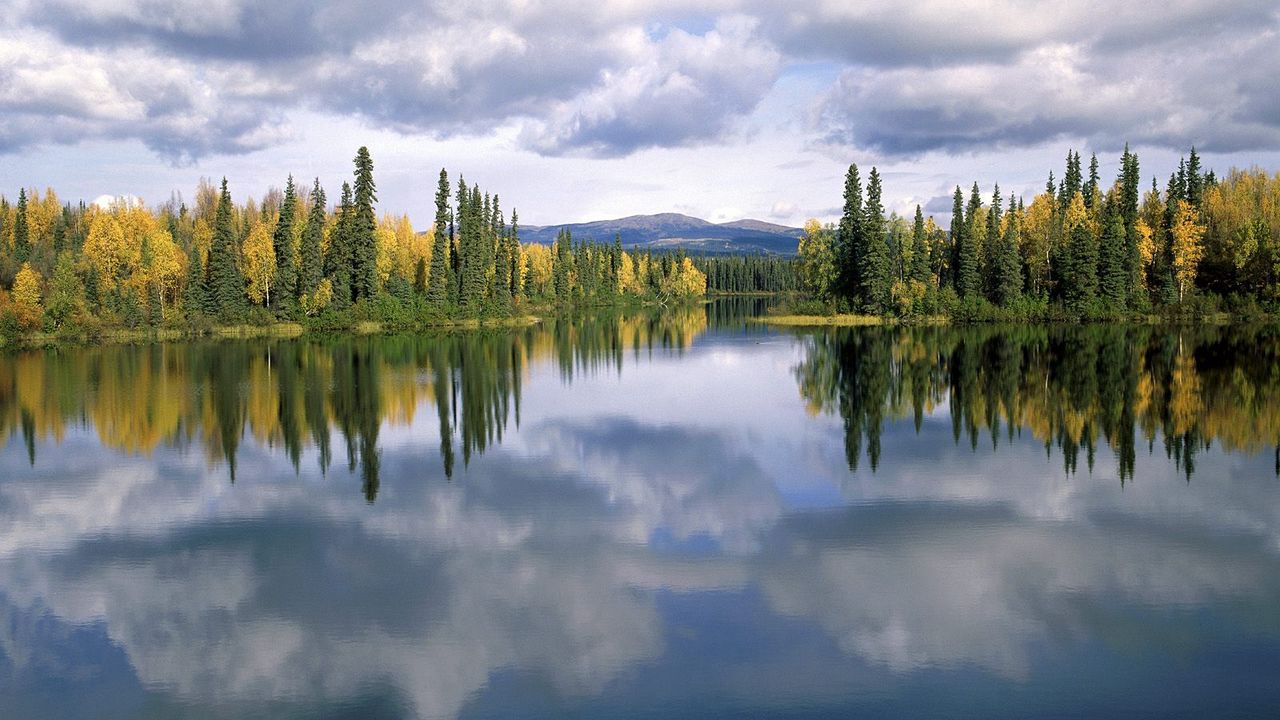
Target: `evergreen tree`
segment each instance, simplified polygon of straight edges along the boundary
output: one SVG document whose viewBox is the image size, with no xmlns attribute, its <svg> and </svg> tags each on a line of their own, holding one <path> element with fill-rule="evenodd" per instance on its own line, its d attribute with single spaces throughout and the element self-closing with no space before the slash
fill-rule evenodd
<svg viewBox="0 0 1280 720">
<path fill-rule="evenodd" d="M 572 261 L 571 244 L 571 235 L 567 229 L 561 229 L 556 238 L 553 268 L 554 289 L 557 302 L 563 303 L 568 301 L 570 294 L 570 277 Z"/>
<path fill-rule="evenodd" d="M 1190 150 L 1185 169 L 1184 192 L 1184 197 L 1191 205 L 1197 209 L 1201 207 L 1203 196 L 1204 178 L 1201 174 L 1201 168 L 1200 159 L 1194 145 Z"/>
<path fill-rule="evenodd" d="M 978 297 L 981 293 L 980 250 L 977 246 L 972 231 L 972 224 L 977 217 L 981 204 L 977 183 L 975 182 L 972 189 L 967 214 L 962 211 L 963 196 L 958 186 L 954 199 L 953 236 L 957 246 L 957 293 L 963 298 Z M 956 233 L 957 226 L 961 232 Z"/>
<path fill-rule="evenodd" d="M 1097 245 L 1087 223 L 1080 223 L 1071 232 L 1068 264 L 1065 275 L 1067 280 L 1065 291 L 1065 297 L 1068 307 L 1077 312 L 1086 312 L 1096 299 L 1098 282 L 1098 256 Z"/>
<path fill-rule="evenodd" d="M 520 263 L 521 246 L 519 240 L 518 214 L 513 207 L 510 230 L 508 241 L 510 248 L 511 268 L 509 273 L 511 285 L 510 293 L 514 299 L 519 300 L 524 294 L 524 287 L 521 276 Z"/>
<path fill-rule="evenodd" d="M 1137 222 L 1139 213 L 1140 175 L 1138 156 L 1130 152 L 1127 143 L 1121 160 L 1120 191 L 1120 214 L 1124 225 L 1125 235 L 1125 263 L 1129 276 L 1129 294 L 1136 302 L 1142 289 L 1142 262 L 1139 247 L 1139 236 Z"/>
<path fill-rule="evenodd" d="M 319 286 L 323 276 L 323 259 L 322 255 L 323 235 L 326 216 L 326 195 L 317 177 L 310 196 L 311 203 L 299 250 L 299 271 L 296 297 L 313 294 Z"/>
<path fill-rule="evenodd" d="M 1019 250 L 1020 214 L 1011 208 L 1006 218 L 1004 232 L 998 235 L 992 235 L 992 239 L 999 237 L 995 256 L 996 274 L 994 291 L 997 303 L 1004 307 L 1009 307 L 1020 298 L 1023 281 L 1021 258 Z"/>
<path fill-rule="evenodd" d="M 183 309 L 187 316 L 191 317 L 205 312 L 210 303 L 207 295 L 206 274 L 197 248 L 193 248 L 188 255 L 188 268 L 183 298 Z"/>
<path fill-rule="evenodd" d="M 208 261 L 208 299 L 207 314 L 220 317 L 225 320 L 237 318 L 244 303 L 244 282 L 236 263 L 235 234 L 232 215 L 232 202 L 225 176 L 222 181 L 215 217 L 214 233 Z"/>
<path fill-rule="evenodd" d="M 337 210 L 337 220 L 331 231 L 328 251 L 325 257 L 325 274 L 330 279 L 334 304 L 339 310 L 349 307 L 354 297 L 353 281 L 354 277 L 354 255 L 353 240 L 354 210 L 350 183 L 343 182 L 341 197 Z"/>
<path fill-rule="evenodd" d="M 450 187 L 446 171 L 443 167 L 440 172 L 435 200 L 436 206 L 431 266 L 428 282 L 427 297 L 428 301 L 437 308 L 442 308 L 447 304 L 449 297 L 449 288 L 455 285 L 450 259 L 451 247 L 449 221 L 450 212 L 449 201 Z"/>
<path fill-rule="evenodd" d="M 958 295 L 963 298 L 971 297 L 977 293 L 979 283 L 978 260 L 976 250 L 969 241 L 964 210 L 964 200 L 962 190 L 957 186 L 954 194 L 950 235 L 955 258 L 952 264 L 953 268 L 955 288 Z"/>
<path fill-rule="evenodd" d="M 999 282 L 999 275 L 1002 208 L 1002 198 L 998 183 L 994 187 L 991 204 L 987 217 L 987 223 L 985 235 L 986 240 L 983 255 L 980 259 L 982 263 L 982 273 L 984 277 L 984 286 L 993 297 L 996 293 Z"/>
<path fill-rule="evenodd" d="M 928 285 L 932 282 L 930 263 L 930 254 L 921 205 L 916 205 L 912 236 L 912 262 L 910 276 L 912 280 Z"/>
<path fill-rule="evenodd" d="M 882 201 L 882 188 L 878 171 L 874 166 L 870 172 L 862 223 L 862 248 L 860 252 L 861 265 L 859 271 L 862 304 L 870 313 L 879 314 L 889 311 L 891 296 L 891 279 L 889 251 L 886 240 L 886 229 Z"/>
<path fill-rule="evenodd" d="M 375 184 L 373 178 L 373 164 L 367 147 L 361 146 L 355 158 L 354 212 L 349 230 L 350 234 L 352 291 L 353 300 L 375 298 L 380 288 L 379 278 L 377 270 L 376 219 L 374 204 L 377 200 Z"/>
<path fill-rule="evenodd" d="M 1079 152 L 1069 151 L 1067 159 L 1067 167 L 1063 182 L 1059 189 L 1059 207 L 1065 208 L 1077 192 L 1083 192 L 1083 183 Z"/>
<path fill-rule="evenodd" d="M 1099 192 L 1099 165 L 1096 153 L 1092 154 L 1089 169 L 1089 178 L 1083 189 L 1083 195 L 1086 207 L 1093 209 L 1096 202 L 1100 201 Z"/>
<path fill-rule="evenodd" d="M 1131 282 L 1130 273 L 1126 260 L 1125 233 L 1123 219 L 1117 203 L 1107 203 L 1106 211 L 1098 251 L 1098 278 L 1101 295 L 1112 309 L 1122 309 L 1126 307 L 1129 287 Z"/>
<path fill-rule="evenodd" d="M 14 228 L 14 256 L 15 264 L 20 266 L 31 258 L 31 248 L 28 211 L 28 199 L 24 188 L 20 188 L 18 201 L 16 207 L 16 214 Z M 40 198 L 36 197 L 37 203 Z"/>
<path fill-rule="evenodd" d="M 837 280 L 836 296 L 851 299 L 859 297 L 861 292 L 861 283 L 859 275 L 862 261 L 860 255 L 864 237 L 863 226 L 863 206 L 862 191 L 857 164 L 850 164 L 845 178 L 843 212 L 838 229 L 836 246 Z"/>
<path fill-rule="evenodd" d="M 291 309 L 297 293 L 297 268 L 293 242 L 294 228 L 297 200 L 294 182 L 291 174 L 288 178 L 279 217 L 273 233 L 273 249 L 276 259 L 276 293 L 273 299 L 276 309 L 287 311 Z"/>
</svg>

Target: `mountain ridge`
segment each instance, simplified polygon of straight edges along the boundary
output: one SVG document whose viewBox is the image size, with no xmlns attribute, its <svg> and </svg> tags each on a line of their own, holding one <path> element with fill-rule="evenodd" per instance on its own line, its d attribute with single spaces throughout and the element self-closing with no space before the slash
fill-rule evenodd
<svg viewBox="0 0 1280 720">
<path fill-rule="evenodd" d="M 704 254 L 751 254 L 794 255 L 802 229 L 748 218 L 720 223 L 713 223 L 704 219 L 679 213 L 657 213 L 578 223 L 520 226 L 520 240 L 551 244 L 561 229 L 568 229 L 575 239 L 610 243 L 616 235 L 626 249 L 679 250 Z"/>
</svg>

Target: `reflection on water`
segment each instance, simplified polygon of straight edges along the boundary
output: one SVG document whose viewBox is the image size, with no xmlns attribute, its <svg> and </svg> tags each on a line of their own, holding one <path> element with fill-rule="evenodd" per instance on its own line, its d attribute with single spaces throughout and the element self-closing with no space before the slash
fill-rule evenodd
<svg viewBox="0 0 1280 720">
<path fill-rule="evenodd" d="M 814 411 L 838 414 L 844 422 L 847 459 L 851 469 L 856 471 L 864 446 L 873 471 L 881 460 L 881 434 L 888 419 L 910 416 L 919 432 L 923 417 L 945 403 L 957 444 L 964 436 L 975 450 L 983 432 L 998 449 L 1003 427 L 1009 440 L 1025 430 L 1046 446 L 1060 449 L 1066 470 L 1076 472 L 1082 451 L 1092 470 L 1100 439 L 1117 455 L 1121 483 L 1133 475 L 1139 440 L 1152 450 L 1159 441 L 1190 481 L 1198 452 L 1216 443 L 1229 452 L 1275 450 L 1276 474 L 1280 472 L 1280 334 L 1274 326 L 1166 328 L 1119 326 L 1069 327 L 865 329 L 827 333 L 805 338 L 806 356 L 795 371 L 803 395 Z"/>
<path fill-rule="evenodd" d="M 1280 507 L 1274 466 L 1276 333 L 1268 328 L 875 329 L 779 335 L 743 320 L 760 309 L 742 300 L 660 316 L 589 315 L 515 331 L 429 336 L 54 350 L 0 358 L 0 578 L 0 715 L 7 717 L 786 717 L 1271 716 L 1280 704 Z"/>
</svg>

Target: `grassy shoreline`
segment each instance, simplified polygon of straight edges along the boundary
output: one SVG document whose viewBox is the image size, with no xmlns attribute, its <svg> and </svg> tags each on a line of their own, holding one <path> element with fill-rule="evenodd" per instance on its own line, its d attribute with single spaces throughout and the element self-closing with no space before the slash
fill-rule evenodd
<svg viewBox="0 0 1280 720">
<path fill-rule="evenodd" d="M 401 332 L 423 332 L 439 330 L 466 330 L 526 327 L 542 321 L 543 317 L 528 314 L 506 317 L 425 320 L 409 324 L 374 321 L 357 321 L 345 327 L 308 326 L 298 322 L 280 321 L 260 325 L 246 324 L 180 327 L 106 328 L 94 331 L 40 332 L 27 333 L 8 342 L 0 341 L 0 350 L 35 349 L 62 346 L 84 346 L 158 343 L 197 340 L 286 339 L 332 335 L 371 335 Z"/>
<path fill-rule="evenodd" d="M 752 320 L 757 323 L 783 327 L 838 327 L 948 325 L 1053 325 L 1076 324 L 1197 325 L 1227 325 L 1235 323 L 1280 322 L 1280 316 L 1234 316 L 1224 311 L 1195 316 L 1175 315 L 1136 314 L 1104 319 L 1074 318 L 1035 318 L 1005 319 L 997 318 L 976 320 L 968 319 L 959 320 L 943 315 L 901 318 L 843 313 L 831 314 L 809 314 L 793 313 L 760 316 Z"/>
</svg>

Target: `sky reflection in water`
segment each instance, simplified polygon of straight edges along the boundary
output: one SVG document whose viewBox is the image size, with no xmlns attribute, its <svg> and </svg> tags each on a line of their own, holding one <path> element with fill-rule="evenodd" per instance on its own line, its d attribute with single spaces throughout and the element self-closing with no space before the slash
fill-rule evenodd
<svg viewBox="0 0 1280 720">
<path fill-rule="evenodd" d="M 763 332 L 716 308 L 665 318 L 602 318 L 478 336 L 60 350 L 0 358 L 0 417 L 9 439 L 0 456 L 0 697 L 6 716 L 209 717 L 790 716 L 1089 716 L 1266 715 L 1280 706 L 1280 508 L 1275 499 L 1276 334 L 1270 330 L 865 330 L 803 334 Z"/>
</svg>

